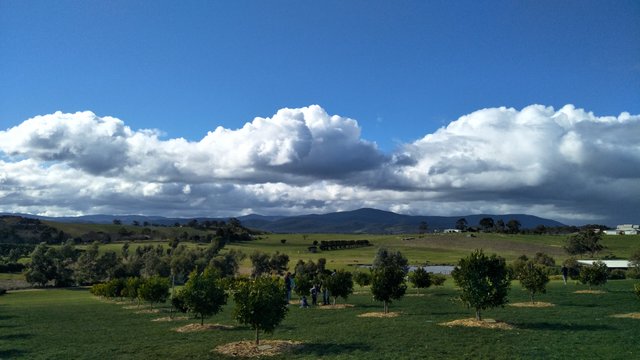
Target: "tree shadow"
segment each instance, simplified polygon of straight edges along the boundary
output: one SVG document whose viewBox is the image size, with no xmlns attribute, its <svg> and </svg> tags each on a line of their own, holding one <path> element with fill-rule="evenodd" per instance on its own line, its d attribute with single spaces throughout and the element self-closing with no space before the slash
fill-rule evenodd
<svg viewBox="0 0 640 360">
<path fill-rule="evenodd" d="M 615 328 L 607 325 L 591 324 L 567 324 L 561 323 L 539 322 L 534 323 L 514 323 L 515 326 L 520 329 L 539 330 L 562 331 L 599 331 L 614 330 Z"/>
<path fill-rule="evenodd" d="M 30 334 L 22 333 L 24 334 L 14 334 L 0 335 L 0 339 L 3 340 L 22 340 L 31 338 L 34 335 Z"/>
<path fill-rule="evenodd" d="M 6 350 L 0 350 L 0 359 L 10 359 L 25 356 L 26 352 L 27 351 L 16 349 L 10 349 Z"/>
<path fill-rule="evenodd" d="M 314 356 L 330 356 L 343 355 L 354 352 L 359 351 L 371 351 L 371 346 L 367 344 L 363 343 L 343 343 L 339 344 L 335 343 L 304 343 L 304 346 L 300 349 L 295 351 L 296 353 Z"/>
</svg>

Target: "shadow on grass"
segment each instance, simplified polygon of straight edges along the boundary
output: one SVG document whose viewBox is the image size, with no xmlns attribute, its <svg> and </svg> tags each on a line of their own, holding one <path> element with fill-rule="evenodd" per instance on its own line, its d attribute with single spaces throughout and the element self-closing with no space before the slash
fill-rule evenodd
<svg viewBox="0 0 640 360">
<path fill-rule="evenodd" d="M 7 350 L 0 350 L 0 359 L 10 359 L 22 356 L 25 356 L 26 352 L 22 350 L 16 349 L 9 349 Z"/>
<path fill-rule="evenodd" d="M 540 322 L 535 323 L 513 324 L 520 329 L 539 330 L 562 331 L 600 331 L 613 330 L 616 328 L 606 325 L 579 324 L 566 324 L 560 323 Z"/>
<path fill-rule="evenodd" d="M 316 356 L 327 356 L 346 355 L 346 354 L 358 351 L 370 351 L 371 349 L 370 345 L 363 343 L 345 343 L 341 344 L 331 343 L 305 343 L 303 348 L 295 352 L 301 354 Z"/>
<path fill-rule="evenodd" d="M 30 334 L 8 334 L 6 335 L 0 335 L 0 340 L 22 340 L 31 338 L 34 335 Z"/>
</svg>

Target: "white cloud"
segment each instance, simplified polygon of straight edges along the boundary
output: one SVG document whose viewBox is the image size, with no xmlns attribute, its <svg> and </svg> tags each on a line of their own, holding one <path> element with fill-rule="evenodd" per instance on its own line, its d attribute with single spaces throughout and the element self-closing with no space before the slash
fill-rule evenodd
<svg viewBox="0 0 640 360">
<path fill-rule="evenodd" d="M 135 213 L 177 216 L 228 216 L 252 211 L 268 214 L 321 212 L 350 209 L 367 206 L 416 214 L 459 215 L 474 213 L 522 212 L 568 221 L 639 221 L 640 191 L 640 116 L 623 113 L 618 116 L 600 117 L 569 105 L 558 110 L 534 104 L 521 110 L 509 108 L 484 109 L 464 116 L 410 144 L 403 144 L 396 153 L 382 154 L 373 142 L 363 140 L 356 120 L 329 114 L 318 105 L 297 109 L 282 109 L 270 118 L 256 118 L 239 129 L 216 128 L 198 141 L 179 139 L 160 140 L 158 130 L 133 130 L 121 120 L 85 112 L 70 114 L 57 113 L 32 118 L 15 127 L 0 132 L 0 211 L 58 214 L 98 213 Z"/>
</svg>

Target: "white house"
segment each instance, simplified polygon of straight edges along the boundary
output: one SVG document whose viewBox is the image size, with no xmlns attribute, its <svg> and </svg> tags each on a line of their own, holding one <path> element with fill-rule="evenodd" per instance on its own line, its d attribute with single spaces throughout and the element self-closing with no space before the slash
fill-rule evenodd
<svg viewBox="0 0 640 360">
<path fill-rule="evenodd" d="M 640 225 L 628 224 L 624 224 L 622 225 L 617 225 L 616 229 L 614 230 L 605 230 L 604 233 L 606 235 L 635 235 L 640 234 Z"/>
<path fill-rule="evenodd" d="M 447 229 L 443 230 L 443 233 L 459 233 L 462 231 L 459 229 Z"/>
</svg>

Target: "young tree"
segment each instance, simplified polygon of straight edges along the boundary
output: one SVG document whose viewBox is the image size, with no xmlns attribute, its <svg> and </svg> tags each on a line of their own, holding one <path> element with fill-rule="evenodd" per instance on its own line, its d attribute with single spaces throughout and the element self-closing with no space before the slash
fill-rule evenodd
<svg viewBox="0 0 640 360">
<path fill-rule="evenodd" d="M 549 280 L 546 269 L 543 265 L 538 264 L 533 261 L 528 261 L 520 270 L 516 275 L 523 287 L 529 291 L 531 303 L 534 303 L 534 295 L 537 293 L 546 293 L 546 285 L 548 284 Z"/>
<path fill-rule="evenodd" d="M 604 248 L 600 243 L 602 239 L 602 233 L 600 232 L 596 233 L 593 229 L 587 229 L 575 234 L 568 237 L 566 242 L 565 249 L 570 255 L 579 255 L 583 254 L 588 253 L 592 256 L 596 253 L 600 251 Z"/>
<path fill-rule="evenodd" d="M 284 295 L 284 284 L 281 279 L 263 276 L 252 279 L 243 279 L 235 282 L 233 298 L 235 303 L 234 316 L 238 322 L 251 326 L 255 331 L 255 337 L 256 345 L 259 345 L 259 334 L 261 330 L 267 333 L 272 333 L 285 317 L 288 310 L 286 297 Z"/>
<path fill-rule="evenodd" d="M 420 235 L 424 235 L 428 230 L 428 223 L 425 221 L 421 221 L 419 225 L 418 231 Z"/>
<path fill-rule="evenodd" d="M 152 308 L 154 303 L 161 303 L 166 301 L 169 295 L 170 283 L 169 279 L 162 277 L 158 276 L 154 276 L 145 280 L 140 286 L 138 290 L 138 296 L 143 300 L 149 302 Z"/>
<path fill-rule="evenodd" d="M 510 219 L 507 223 L 506 225 L 508 233 L 515 234 L 519 233 L 521 225 L 521 224 L 518 220 L 514 219 Z"/>
<path fill-rule="evenodd" d="M 258 277 L 264 274 L 269 274 L 270 270 L 269 256 L 265 253 L 258 251 L 251 253 L 250 258 L 252 265 L 252 274 L 251 272 L 252 277 Z"/>
<path fill-rule="evenodd" d="M 357 271 L 353 273 L 353 278 L 355 283 L 362 287 L 371 285 L 371 272 Z"/>
<path fill-rule="evenodd" d="M 640 250 L 636 250 L 630 257 L 629 260 L 629 267 L 627 272 L 627 276 L 631 278 L 638 279 L 640 279 Z"/>
<path fill-rule="evenodd" d="M 636 283 L 635 285 L 634 283 L 634 292 L 636 296 L 640 299 L 640 283 Z"/>
<path fill-rule="evenodd" d="M 198 273 L 197 271 L 193 271 L 190 276 L 181 293 L 185 305 L 190 312 L 200 315 L 202 326 L 205 316 L 210 316 L 216 314 L 221 311 L 222 307 L 227 301 L 227 297 L 218 272 L 212 268 L 208 268 L 202 273 Z"/>
<path fill-rule="evenodd" d="M 132 301 L 141 299 L 138 294 L 138 291 L 143 282 L 143 280 L 138 277 L 130 277 L 126 279 L 125 286 L 123 290 L 123 296 L 127 297 Z"/>
<path fill-rule="evenodd" d="M 608 269 L 606 265 L 601 261 L 596 261 L 590 266 L 582 266 L 580 272 L 578 280 L 583 284 L 587 284 L 590 289 L 594 286 L 600 286 L 606 284 L 608 277 Z"/>
<path fill-rule="evenodd" d="M 399 252 L 392 253 L 385 249 L 381 248 L 377 254 L 372 267 L 371 291 L 375 300 L 383 302 L 384 312 L 388 314 L 388 304 L 395 300 L 402 298 L 406 291 L 407 287 L 405 282 L 405 278 L 407 271 L 408 260 Z"/>
<path fill-rule="evenodd" d="M 481 249 L 473 252 L 468 257 L 461 259 L 453 271 L 452 276 L 457 285 L 461 288 L 462 292 L 460 299 L 466 304 L 475 309 L 477 320 L 481 320 L 481 310 L 483 310 L 504 305 L 507 301 L 507 294 L 510 287 L 510 279 L 506 264 L 504 259 L 494 254 L 487 258 Z"/>
<path fill-rule="evenodd" d="M 333 305 L 335 305 L 338 297 L 341 297 L 346 300 L 351 293 L 353 293 L 353 282 L 352 275 L 349 271 L 339 270 L 329 275 L 325 275 L 324 286 L 328 289 L 330 293 L 333 298 Z"/>
<path fill-rule="evenodd" d="M 420 288 L 426 288 L 430 287 L 432 283 L 431 279 L 431 275 L 422 267 L 418 267 L 417 269 L 409 273 L 409 282 L 418 290 L 418 294 Z"/>
</svg>

